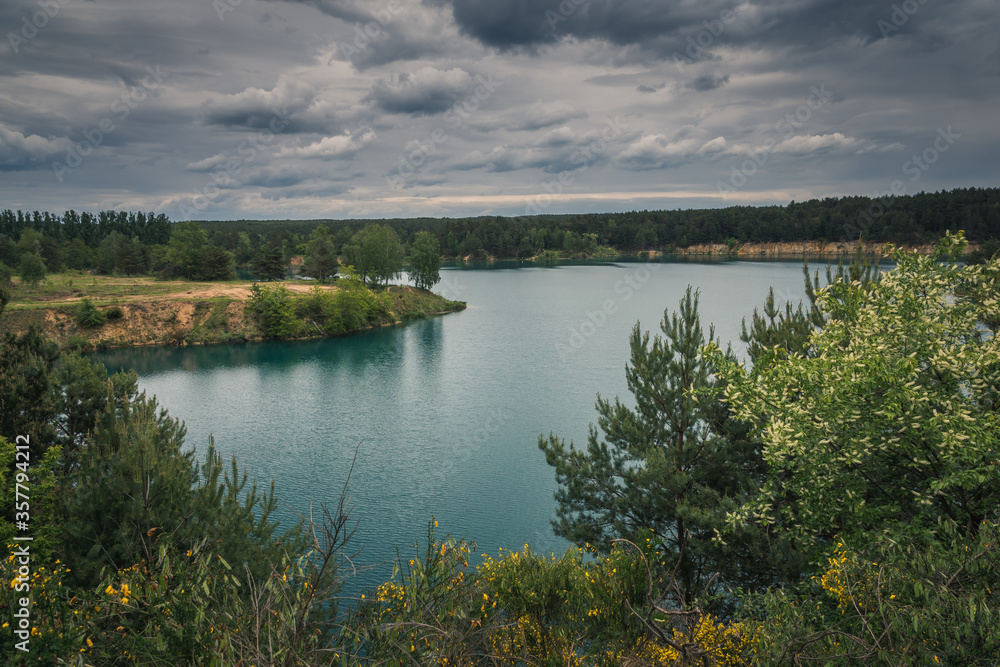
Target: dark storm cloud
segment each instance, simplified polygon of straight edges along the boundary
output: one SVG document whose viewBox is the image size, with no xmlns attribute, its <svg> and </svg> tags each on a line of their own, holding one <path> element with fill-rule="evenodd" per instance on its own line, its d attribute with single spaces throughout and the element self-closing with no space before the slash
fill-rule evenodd
<svg viewBox="0 0 1000 667">
<path fill-rule="evenodd" d="M 335 38 L 336 50 L 335 57 L 347 60 L 358 69 L 362 70 L 400 61 L 415 60 L 446 54 L 454 45 L 442 35 L 440 22 L 426 12 L 414 11 L 412 4 L 399 0 L 385 0 L 375 3 L 364 0 L 269 0 L 273 2 L 298 4 L 310 7 L 343 23 L 346 29 Z M 444 15 L 443 9 L 439 14 Z"/>
<path fill-rule="evenodd" d="M 894 3 L 865 0 L 711 0 L 695 4 L 663 0 L 453 0 L 454 18 L 464 32 L 485 44 L 504 50 L 552 44 L 567 37 L 605 40 L 619 46 L 636 45 L 667 59 L 676 53 L 694 60 L 704 59 L 719 44 L 765 44 L 771 48 L 814 48 L 848 38 L 857 38 L 869 42 L 891 36 L 897 29 L 892 17 Z M 909 0 L 921 13 L 929 3 L 925 0 Z M 905 13 L 895 21 L 905 23 L 911 17 Z"/>
<path fill-rule="evenodd" d="M 729 76 L 717 76 L 706 74 L 696 78 L 687 84 L 687 87 L 700 92 L 704 92 L 713 90 L 723 87 L 729 80 Z"/>
<path fill-rule="evenodd" d="M 459 68 L 440 70 L 430 67 L 424 67 L 414 73 L 401 73 L 392 80 L 378 80 L 365 100 L 371 101 L 385 112 L 418 115 L 429 115 L 445 112 L 465 96 L 468 90 L 475 82 L 469 73 Z"/>
</svg>

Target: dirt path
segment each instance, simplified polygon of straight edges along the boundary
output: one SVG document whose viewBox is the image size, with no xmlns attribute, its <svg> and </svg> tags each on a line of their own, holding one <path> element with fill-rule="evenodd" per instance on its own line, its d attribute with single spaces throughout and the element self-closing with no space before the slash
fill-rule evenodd
<svg viewBox="0 0 1000 667">
<path fill-rule="evenodd" d="M 239 284 L 195 283 L 180 281 L 155 281 L 148 284 L 157 290 L 166 290 L 161 292 L 147 293 L 141 290 L 134 294 L 118 293 L 111 295 L 88 295 L 85 291 L 71 296 L 60 296 L 52 298 L 30 299 L 36 303 L 44 303 L 51 306 L 56 306 L 76 303 L 85 298 L 90 298 L 98 303 L 113 300 L 117 303 L 174 301 L 194 301 L 225 297 L 245 301 L 249 296 L 249 289 L 252 283 Z M 280 283 L 291 292 L 301 294 L 309 293 L 317 283 L 290 280 Z M 323 290 L 336 290 L 335 285 L 319 285 Z"/>
<path fill-rule="evenodd" d="M 219 297 L 227 297 L 239 299 L 246 299 L 249 294 L 250 285 L 239 285 L 209 284 L 193 286 L 188 283 L 176 283 L 182 288 L 178 291 L 146 298 L 165 299 L 203 299 Z M 306 283 L 299 281 L 285 281 L 280 283 L 290 291 L 296 293 L 309 293 L 317 283 L 312 282 Z M 323 290 L 336 290 L 334 285 L 319 285 Z"/>
</svg>

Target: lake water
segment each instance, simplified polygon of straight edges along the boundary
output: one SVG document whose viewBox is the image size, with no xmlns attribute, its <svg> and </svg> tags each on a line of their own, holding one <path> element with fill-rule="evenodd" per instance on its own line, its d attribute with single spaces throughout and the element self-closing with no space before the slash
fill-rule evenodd
<svg viewBox="0 0 1000 667">
<path fill-rule="evenodd" d="M 553 535 L 549 522 L 554 516 L 554 476 L 537 445 L 539 435 L 551 432 L 585 445 L 597 395 L 627 397 L 624 369 L 629 357 L 628 336 L 637 320 L 644 330 L 657 329 L 665 308 L 675 309 L 688 284 L 700 289 L 702 324 L 716 323 L 716 335 L 742 355 L 740 321 L 761 305 L 771 285 L 779 299 L 805 300 L 800 262 L 721 262 L 623 263 L 541 266 L 515 263 L 446 268 L 435 291 L 468 303 L 467 311 L 335 339 L 187 348 L 162 348 L 110 351 L 97 356 L 111 368 L 132 367 L 139 372 L 140 386 L 188 426 L 188 444 L 204 452 L 211 434 L 226 461 L 232 454 L 264 487 L 273 479 L 286 521 L 313 503 L 336 503 L 355 451 L 360 446 L 350 485 L 362 564 L 384 563 L 413 554 L 432 516 L 439 521 L 438 536 L 449 534 L 478 542 L 480 553 L 519 548 L 527 543 L 540 550 L 563 550 L 568 544 Z M 358 577 L 348 591 L 389 578 L 392 564 L 384 564 Z"/>
</svg>

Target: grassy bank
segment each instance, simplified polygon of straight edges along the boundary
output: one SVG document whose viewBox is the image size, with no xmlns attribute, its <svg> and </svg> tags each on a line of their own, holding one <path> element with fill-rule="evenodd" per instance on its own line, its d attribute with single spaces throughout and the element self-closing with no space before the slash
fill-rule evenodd
<svg viewBox="0 0 1000 667">
<path fill-rule="evenodd" d="M 151 345 L 190 345 L 240 342 L 274 338 L 247 307 L 253 283 L 246 281 L 204 282 L 178 280 L 164 281 L 145 276 L 130 278 L 87 275 L 73 272 L 51 275 L 38 286 L 15 284 L 13 298 L 0 317 L 0 331 L 24 332 L 33 324 L 41 327 L 45 335 L 65 348 L 88 350 Z M 389 291 L 362 290 L 385 305 L 362 321 L 354 320 L 337 335 L 465 309 L 464 302 L 450 301 L 434 293 L 407 286 L 390 286 Z M 334 297 L 342 287 L 296 281 L 282 284 L 299 324 L 290 338 L 304 338 L 330 335 L 330 329 L 316 326 L 300 306 L 322 292 Z"/>
</svg>

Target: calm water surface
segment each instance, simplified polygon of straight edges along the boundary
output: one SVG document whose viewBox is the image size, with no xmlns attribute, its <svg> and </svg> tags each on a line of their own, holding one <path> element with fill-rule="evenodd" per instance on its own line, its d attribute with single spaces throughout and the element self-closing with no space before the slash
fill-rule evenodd
<svg viewBox="0 0 1000 667">
<path fill-rule="evenodd" d="M 800 262 L 737 262 L 536 266 L 515 264 L 446 269 L 435 291 L 468 302 L 467 311 L 337 339 L 188 348 L 166 348 L 113 351 L 98 356 L 111 368 L 130 367 L 139 371 L 140 386 L 187 424 L 189 445 L 204 453 L 211 435 L 225 459 L 235 454 L 239 464 L 266 486 L 273 478 L 284 522 L 308 509 L 310 502 L 336 504 L 357 445 L 361 443 L 349 489 L 359 527 L 355 539 L 363 564 L 384 563 L 413 553 L 432 516 L 440 522 L 438 532 L 476 541 L 481 553 L 522 547 L 526 542 L 541 550 L 564 550 L 566 543 L 552 534 L 554 476 L 537 447 L 539 434 L 551 432 L 585 444 L 596 395 L 628 397 L 624 375 L 630 330 L 638 321 L 643 329 L 656 329 L 666 308 L 675 309 L 688 283 L 700 289 L 702 325 L 715 323 L 717 336 L 741 353 L 740 320 L 762 303 L 770 285 L 781 299 L 805 299 Z M 391 564 L 361 574 L 348 590 L 377 583 L 391 575 Z"/>
</svg>

